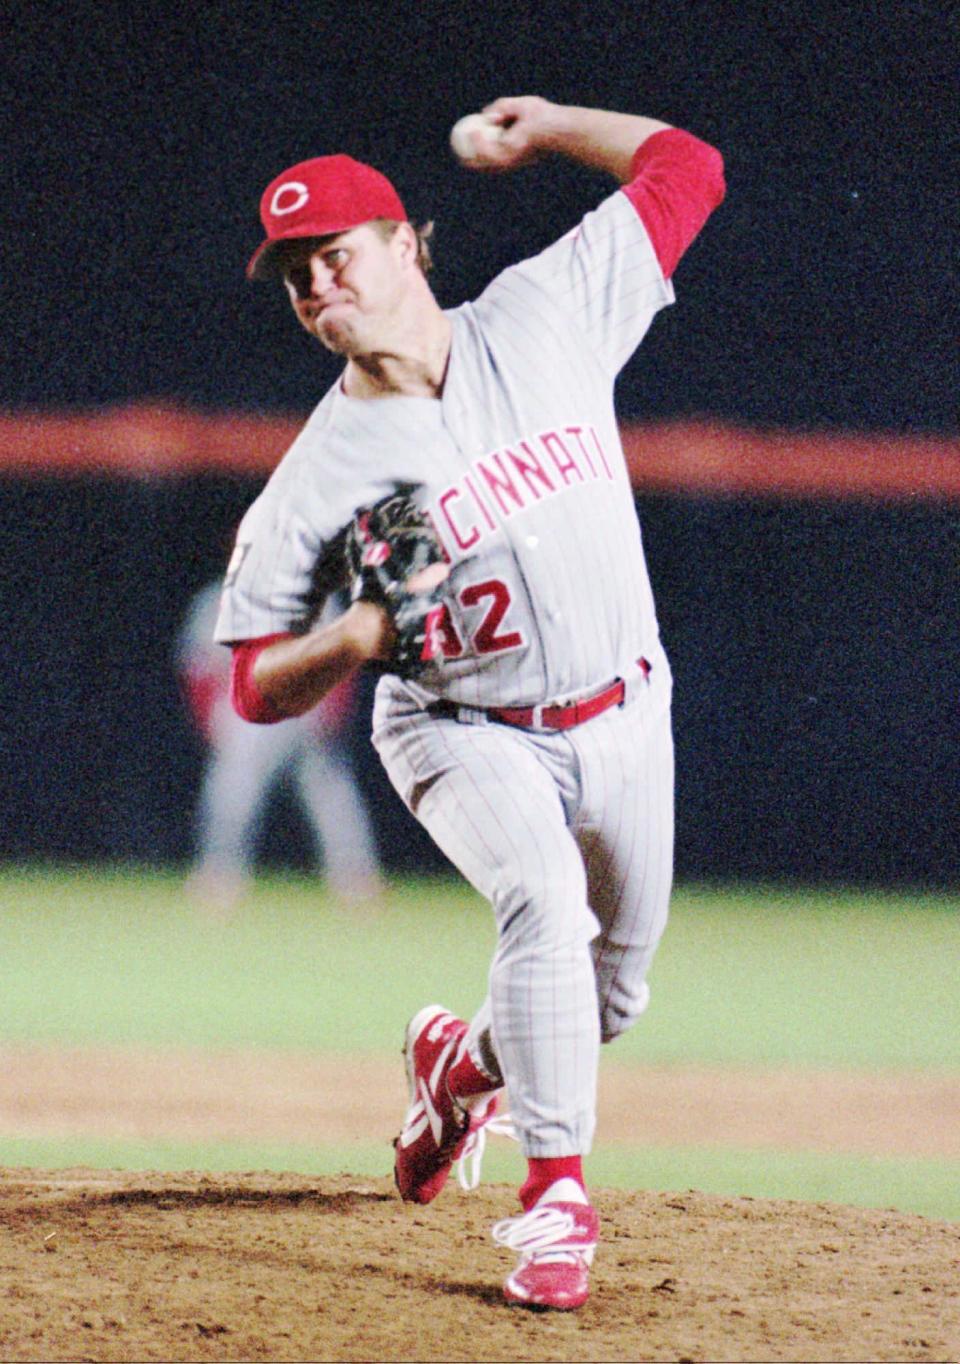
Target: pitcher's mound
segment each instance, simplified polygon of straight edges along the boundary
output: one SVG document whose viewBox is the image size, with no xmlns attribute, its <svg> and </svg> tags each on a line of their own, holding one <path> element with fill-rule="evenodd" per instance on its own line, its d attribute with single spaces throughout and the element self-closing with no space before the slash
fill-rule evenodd
<svg viewBox="0 0 960 1364">
<path fill-rule="evenodd" d="M 0 1358 L 7 1360 L 216 1360 L 539 1361 L 946 1360 L 960 1356 L 960 1227 L 893 1212 L 703 1195 L 594 1191 L 603 1229 L 588 1304 L 578 1313 L 537 1315 L 504 1305 L 499 1286 L 514 1260 L 490 1241 L 490 1224 L 517 1211 L 514 1189 L 495 1185 L 466 1196 L 452 1185 L 427 1209 L 400 1204 L 390 1182 L 357 1177 L 311 1178 L 289 1174 L 151 1174 L 78 1170 L 51 1172 L 8 1169 L 0 1172 Z"/>
</svg>

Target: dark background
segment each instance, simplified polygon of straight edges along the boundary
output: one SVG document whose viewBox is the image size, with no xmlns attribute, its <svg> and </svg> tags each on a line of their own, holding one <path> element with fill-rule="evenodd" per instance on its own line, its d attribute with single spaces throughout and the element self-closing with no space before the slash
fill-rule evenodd
<svg viewBox="0 0 960 1364">
<path fill-rule="evenodd" d="M 960 808 L 956 768 L 957 624 L 956 509 L 811 502 L 784 504 L 738 499 L 644 496 L 639 502 L 661 622 L 676 679 L 674 714 L 677 757 L 677 867 L 679 876 L 954 886 L 960 881 Z M 37 480 L 0 485 L 11 523 L 4 637 L 17 645 L 0 682 L 4 748 L 0 857 L 178 862 L 186 856 L 203 752 L 176 686 L 173 642 L 190 592 L 223 569 L 218 534 L 249 503 L 257 484 L 203 475 L 186 479 Z M 394 796 L 368 743 L 370 679 L 350 736 L 388 865 L 404 869 L 441 869 L 442 861 Z M 296 809 L 278 807 L 261 849 L 264 861 L 305 863 L 308 845 Z M 54 559 L 40 562 L 52 540 L 60 546 Z"/>
<path fill-rule="evenodd" d="M 436 219 L 437 292 L 445 305 L 474 294 L 499 267 L 547 243 L 610 187 L 601 176 L 557 161 L 494 180 L 458 168 L 445 140 L 454 118 L 502 94 L 526 93 L 661 116 L 717 144 L 726 156 L 729 197 L 676 273 L 678 304 L 661 317 L 619 384 L 624 419 L 709 415 L 750 426 L 957 434 L 957 14 L 929 3 L 713 4 L 393 5 L 198 3 L 192 5 L 14 4 L 3 19 L 7 90 L 0 111 L 3 346 L 0 407 L 89 408 L 151 396 L 225 410 L 309 411 L 338 368 L 293 323 L 280 293 L 245 282 L 244 264 L 261 238 L 256 208 L 265 183 L 301 157 L 343 150 L 377 165 L 394 179 L 414 220 Z M 640 499 L 652 577 L 677 674 L 679 874 L 951 883 L 960 876 L 956 759 L 957 507 L 697 498 L 680 493 Z M 202 751 L 187 724 L 172 672 L 173 634 L 191 591 L 221 569 L 229 530 L 260 484 L 215 476 L 174 479 L 3 480 L 5 663 L 0 684 L 6 794 L 0 856 L 172 860 L 185 858 Z M 395 804 L 371 760 L 362 715 L 354 739 L 389 857 L 399 865 L 432 866 L 436 856 Z M 280 859 L 303 853 L 294 835 L 277 818 L 273 846 Z"/>
<path fill-rule="evenodd" d="M 275 173 L 305 156 L 342 150 L 372 162 L 395 179 L 412 217 L 437 221 L 438 289 L 445 304 L 473 295 L 497 268 L 549 241 L 607 187 L 603 178 L 556 161 L 492 181 L 458 168 L 446 144 L 451 122 L 500 94 L 539 93 L 557 100 L 646 113 L 688 128 L 722 148 L 727 164 L 730 198 L 678 272 L 679 307 L 662 320 L 621 387 L 624 416 L 710 412 L 762 424 L 929 430 L 955 429 L 957 416 L 957 8 L 924 2 L 719 3 L 441 4 L 353 5 L 323 1 L 133 4 L 118 0 L 16 4 L 6 18 L 2 200 L 4 359 L 0 403 L 93 404 L 152 393 L 215 406 L 304 409 L 331 375 L 317 346 L 295 334 L 279 292 L 246 285 L 242 267 L 259 241 L 258 196 Z"/>
</svg>

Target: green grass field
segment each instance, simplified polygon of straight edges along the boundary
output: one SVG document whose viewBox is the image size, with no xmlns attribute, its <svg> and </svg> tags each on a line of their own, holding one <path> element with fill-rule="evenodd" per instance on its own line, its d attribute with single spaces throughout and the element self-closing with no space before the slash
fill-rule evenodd
<svg viewBox="0 0 960 1364">
<path fill-rule="evenodd" d="M 467 888 L 444 880 L 395 882 L 390 912 L 375 920 L 354 920 L 334 912 L 318 887 L 299 877 L 264 876 L 241 915 L 224 927 L 203 922 L 185 901 L 177 875 L 150 871 L 35 870 L 0 873 L 0 1041 L 159 1046 L 259 1047 L 395 1054 L 405 1018 L 432 998 L 469 1013 L 481 1001 L 494 935 L 487 907 Z M 685 887 L 675 893 L 672 920 L 651 975 L 653 999 L 647 1018 L 616 1044 L 618 1061 L 960 1073 L 960 897 L 843 891 Z M 692 1149 L 613 1151 L 599 1148 L 590 1159 L 595 1184 L 676 1188 L 889 1206 L 960 1220 L 960 1162 Z M 126 1168 L 295 1169 L 307 1174 L 349 1169 L 361 1174 L 387 1174 L 390 1160 L 382 1142 L 359 1148 L 217 1147 L 72 1139 L 62 1142 L 0 1137 L 0 1161 L 9 1165 L 61 1166 L 78 1163 Z M 494 1146 L 486 1168 L 492 1178 L 514 1179 L 519 1169 L 517 1152 Z"/>
</svg>

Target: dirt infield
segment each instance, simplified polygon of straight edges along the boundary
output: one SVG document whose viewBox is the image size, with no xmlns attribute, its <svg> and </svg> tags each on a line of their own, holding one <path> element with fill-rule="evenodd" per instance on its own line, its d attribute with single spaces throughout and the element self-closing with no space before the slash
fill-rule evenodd
<svg viewBox="0 0 960 1364">
<path fill-rule="evenodd" d="M 594 1190 L 603 1234 L 590 1301 L 580 1313 L 537 1315 L 504 1306 L 499 1285 L 512 1259 L 489 1240 L 490 1223 L 516 1211 L 514 1189 L 496 1184 L 466 1196 L 453 1186 L 426 1210 L 402 1205 L 387 1180 L 255 1173 L 136 1174 L 87 1170 L 47 1171 L 0 1170 L 0 1359 L 13 1360 L 956 1360 L 960 1355 L 960 1226 L 891 1212 L 719 1196 Z M 0 1133 L 128 1135 L 213 1140 L 238 1136 L 342 1142 L 393 1131 L 403 1099 L 400 1077 L 376 1059 L 323 1061 L 302 1057 L 4 1048 L 0 1078 Z M 957 1156 L 960 1098 L 956 1080 L 769 1075 L 608 1068 L 604 1071 L 601 1116 L 605 1140 L 636 1142 L 639 1124 L 650 1141 L 759 1142 L 812 1149 Z"/>
<path fill-rule="evenodd" d="M 90 1135 L 212 1141 L 252 1140 L 342 1144 L 373 1141 L 394 1131 L 407 1099 L 400 1062 L 368 1056 L 316 1056 L 274 1051 L 136 1050 L 129 1048 L 58 1048 L 8 1045 L 0 1048 L 0 1135 Z M 921 1156 L 960 1159 L 960 1077 L 950 1075 L 816 1072 L 776 1069 L 602 1065 L 598 1129 L 603 1142 L 617 1144 L 735 1146 L 887 1156 Z"/>
<path fill-rule="evenodd" d="M 468 1197 L 448 1190 L 427 1210 L 399 1204 L 387 1180 L 307 1179 L 293 1175 L 135 1175 L 76 1170 L 58 1173 L 10 1172 L 0 1182 L 3 1278 L 0 1353 L 5 1360 L 934 1360 L 956 1358 L 960 1339 L 960 1237 L 955 1226 L 887 1213 L 711 1196 L 600 1192 L 597 1197 L 604 1237 L 590 1301 L 579 1314 L 540 1316 L 503 1306 L 498 1285 L 509 1263 L 488 1239 L 489 1223 L 513 1210 L 513 1190 L 498 1186 Z"/>
</svg>

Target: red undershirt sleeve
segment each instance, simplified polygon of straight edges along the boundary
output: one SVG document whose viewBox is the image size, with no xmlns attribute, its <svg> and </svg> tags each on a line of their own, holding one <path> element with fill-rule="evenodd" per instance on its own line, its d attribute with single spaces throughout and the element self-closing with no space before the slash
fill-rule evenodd
<svg viewBox="0 0 960 1364">
<path fill-rule="evenodd" d="M 289 718 L 276 710 L 262 694 L 253 677 L 253 668 L 259 654 L 269 645 L 277 641 L 295 637 L 287 631 L 235 643 L 232 647 L 230 690 L 230 697 L 234 710 L 246 721 L 257 724 L 273 724 Z"/>
<path fill-rule="evenodd" d="M 643 142 L 631 161 L 631 181 L 622 187 L 647 230 L 665 278 L 670 278 L 681 257 L 725 195 L 723 158 L 715 148 L 680 129 L 671 128 L 655 133 Z"/>
</svg>

